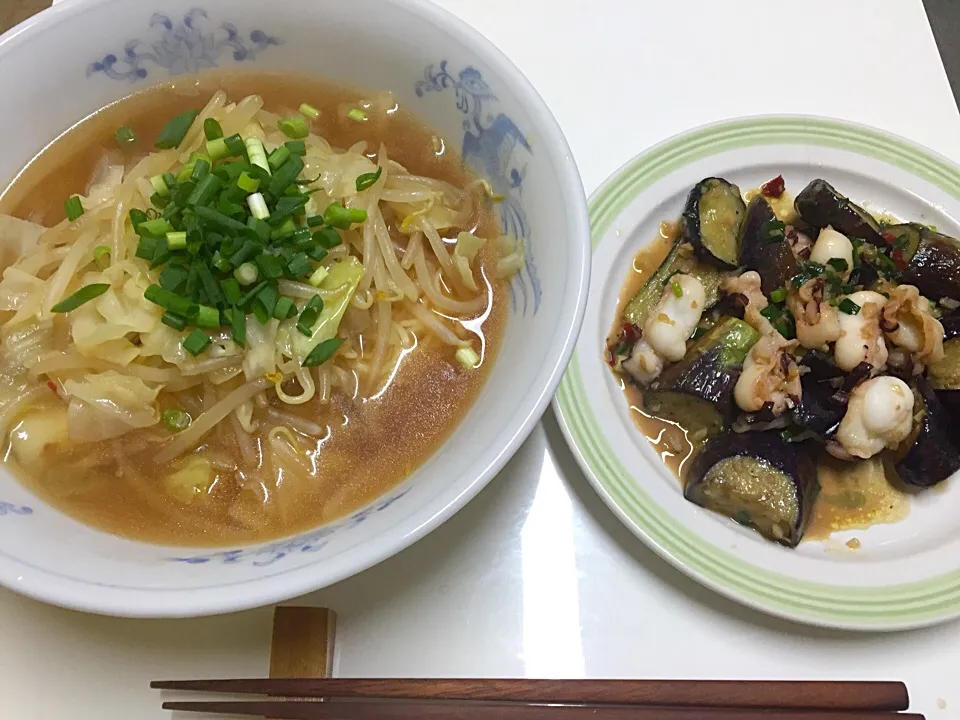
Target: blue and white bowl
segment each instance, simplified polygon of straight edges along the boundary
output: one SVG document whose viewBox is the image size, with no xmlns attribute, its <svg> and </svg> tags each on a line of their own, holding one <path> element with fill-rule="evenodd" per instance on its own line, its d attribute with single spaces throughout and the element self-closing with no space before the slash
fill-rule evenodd
<svg viewBox="0 0 960 720">
<path fill-rule="evenodd" d="M 511 315 L 499 359 L 482 396 L 447 443 L 404 483 L 353 515 L 313 531 L 272 543 L 217 550 L 163 547 L 130 541 L 89 528 L 42 503 L 7 473 L 0 471 L 0 583 L 21 593 L 63 606 L 110 615 L 168 617 L 223 613 L 280 601 L 342 580 L 400 551 L 442 523 L 478 493 L 518 448 L 543 413 L 571 353 L 583 317 L 589 273 L 589 229 L 583 189 L 567 143 L 546 105 L 522 74 L 487 40 L 451 15 L 422 0 L 283 0 L 70 0 L 35 17 L 0 37 L 0 80 L 7 112 L 0 113 L 0 182 L 7 183 L 48 142 L 88 114 L 143 87 L 180 74 L 229 67 L 314 73 L 369 90 L 390 89 L 400 102 L 461 147 L 465 159 L 503 195 L 502 219 L 505 230 L 524 240 L 528 264 L 513 281 Z"/>
</svg>

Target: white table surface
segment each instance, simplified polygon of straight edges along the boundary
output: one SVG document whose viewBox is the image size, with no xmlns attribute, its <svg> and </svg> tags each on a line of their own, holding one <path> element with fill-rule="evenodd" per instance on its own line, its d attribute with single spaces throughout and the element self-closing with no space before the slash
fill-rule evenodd
<svg viewBox="0 0 960 720">
<path fill-rule="evenodd" d="M 797 626 L 747 610 L 708 591 L 665 564 L 622 527 L 595 496 L 565 446 L 551 411 L 492 485 L 445 526 L 400 555 L 359 576 L 297 602 L 332 607 L 339 614 L 337 673 L 346 676 L 488 676 L 902 679 L 910 685 L 914 709 L 932 718 L 960 717 L 960 623 L 899 634 L 850 634 Z M 470 22 L 511 56 L 541 92 L 567 134 L 589 193 L 631 156 L 674 133 L 711 121 L 758 113 L 815 113 L 872 124 L 919 141 L 960 162 L 960 119 L 920 0 L 805 0 L 801 2 L 723 0 L 444 0 L 440 3 Z M 272 614 L 269 608 L 223 617 L 181 621 L 138 621 L 89 616 L 45 606 L 0 590 L 0 717 L 12 720 L 144 720 L 170 718 L 146 683 L 160 677 L 263 676 L 267 669 Z"/>
</svg>

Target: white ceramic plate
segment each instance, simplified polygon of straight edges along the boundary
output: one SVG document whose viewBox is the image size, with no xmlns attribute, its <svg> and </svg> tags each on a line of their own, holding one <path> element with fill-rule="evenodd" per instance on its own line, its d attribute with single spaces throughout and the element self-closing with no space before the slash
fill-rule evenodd
<svg viewBox="0 0 960 720">
<path fill-rule="evenodd" d="M 618 297 L 635 253 L 656 237 L 660 221 L 678 218 L 688 189 L 704 176 L 723 176 L 745 190 L 781 173 L 794 194 L 815 177 L 823 177 L 868 209 L 934 225 L 950 235 L 960 235 L 960 168 L 929 150 L 877 130 L 830 120 L 804 117 L 761 117 L 714 124 L 664 142 L 624 166 L 591 198 L 593 240 L 591 291 L 579 344 L 555 400 L 562 427 L 584 471 L 602 497 L 626 525 L 660 555 L 697 580 L 730 597 L 761 610 L 811 624 L 854 629 L 898 629 L 932 624 L 960 615 L 960 484 L 955 476 L 943 486 L 913 498 L 909 517 L 898 523 L 836 534 L 824 542 L 806 541 L 793 550 L 776 545 L 726 519 L 684 501 L 679 483 L 631 422 L 627 402 L 602 357 L 603 344 L 614 317 Z M 861 549 L 847 549 L 845 540 L 859 538 Z"/>
</svg>

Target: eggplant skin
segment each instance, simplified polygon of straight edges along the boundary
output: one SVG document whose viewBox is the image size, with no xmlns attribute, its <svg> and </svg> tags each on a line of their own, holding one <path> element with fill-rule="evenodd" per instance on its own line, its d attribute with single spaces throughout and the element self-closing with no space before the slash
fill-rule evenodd
<svg viewBox="0 0 960 720">
<path fill-rule="evenodd" d="M 907 485 L 920 488 L 932 487 L 946 480 L 960 468 L 960 434 L 956 420 L 944 406 L 928 383 L 921 377 L 914 382 L 915 401 L 923 406 L 923 416 L 911 435 L 901 445 L 894 458 L 894 467 L 901 480 Z M 915 404 L 915 417 L 918 409 Z"/>
<path fill-rule="evenodd" d="M 681 361 L 667 368 L 644 395 L 645 410 L 654 415 L 681 424 L 690 434 L 705 431 L 706 436 L 714 435 L 733 420 L 737 410 L 734 398 L 734 391 L 746 354 L 759 338 L 758 332 L 741 320 L 725 317 L 694 344 Z"/>
<path fill-rule="evenodd" d="M 744 269 L 757 271 L 761 277 L 761 287 L 764 294 L 769 296 L 771 292 L 786 286 L 787 281 L 799 271 L 798 264 L 772 209 L 764 197 L 759 195 L 751 200 L 746 210 L 746 216 L 741 229 L 740 252 L 740 264 Z"/>
<path fill-rule="evenodd" d="M 909 258 L 907 266 L 900 277 L 903 283 L 915 285 L 922 294 L 935 302 L 943 298 L 960 299 L 960 242 L 953 238 L 925 228 L 921 228 L 919 244 L 914 254 Z"/>
<path fill-rule="evenodd" d="M 732 269 L 737 267 L 739 256 L 740 229 L 744 219 L 746 208 L 738 187 L 721 178 L 709 177 L 700 181 L 689 193 L 682 216 L 684 240 L 692 245 L 701 259 L 723 269 Z"/>
<path fill-rule="evenodd" d="M 739 433 L 728 432 L 710 439 L 688 468 L 684 495 L 687 500 L 707 509 L 718 512 L 753 528 L 768 538 L 789 547 L 795 547 L 802 539 L 819 491 L 816 463 L 808 449 L 794 445 L 784 440 L 776 430 L 756 433 Z M 727 507 L 722 507 L 711 498 L 709 484 L 711 471 L 723 472 L 722 464 L 738 458 L 743 458 L 743 464 L 759 471 L 748 473 L 739 472 L 731 474 L 729 481 L 734 484 L 741 483 L 744 490 L 737 499 L 732 500 L 726 495 Z M 789 527 L 778 533 L 770 533 L 767 528 L 784 512 L 794 513 L 788 517 Z M 737 507 L 736 500 L 751 495 L 754 501 L 751 507 Z M 776 478 L 779 483 L 768 483 L 769 478 Z"/>
<path fill-rule="evenodd" d="M 887 242 L 882 236 L 880 226 L 871 215 L 834 189 L 829 183 L 822 179 L 814 179 L 795 198 L 795 208 L 804 222 L 818 230 L 829 226 L 849 237 L 856 237 L 881 247 L 887 247 Z"/>
<path fill-rule="evenodd" d="M 809 373 L 801 378 L 802 393 L 800 401 L 792 410 L 792 421 L 797 425 L 816 434 L 822 438 L 829 438 L 835 433 L 846 411 L 846 403 L 838 399 L 836 391 L 827 383 L 821 383 L 809 378 L 813 373 Z"/>
</svg>

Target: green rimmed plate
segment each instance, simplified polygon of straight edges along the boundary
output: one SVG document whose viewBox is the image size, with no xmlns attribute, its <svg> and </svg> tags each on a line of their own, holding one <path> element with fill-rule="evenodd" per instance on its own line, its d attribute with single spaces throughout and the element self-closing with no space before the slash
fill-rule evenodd
<svg viewBox="0 0 960 720">
<path fill-rule="evenodd" d="M 960 615 L 960 485 L 955 476 L 941 487 L 912 498 L 909 516 L 900 522 L 835 534 L 825 541 L 806 541 L 793 551 L 768 542 L 736 524 L 684 501 L 679 483 L 632 424 L 627 401 L 602 358 L 603 342 L 612 324 L 619 294 L 636 252 L 656 237 L 660 221 L 678 218 L 688 189 L 704 176 L 719 175 L 747 189 L 781 173 L 794 194 L 814 177 L 822 177 L 871 210 L 934 225 L 954 236 L 960 234 L 960 168 L 930 150 L 878 130 L 832 120 L 795 116 L 749 118 L 707 126 L 663 142 L 624 166 L 593 195 L 590 204 L 593 246 L 591 291 L 580 341 L 554 401 L 565 435 L 588 478 L 616 515 L 657 553 L 701 583 L 757 609 L 805 623 L 848 629 L 889 630 L 931 625 Z M 846 546 L 852 537 L 860 541 L 858 550 Z"/>
</svg>

